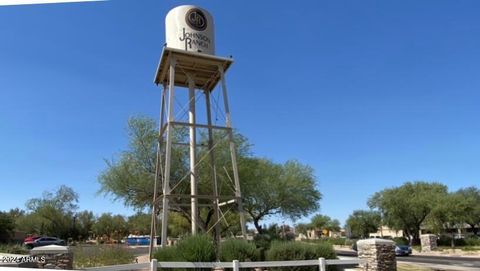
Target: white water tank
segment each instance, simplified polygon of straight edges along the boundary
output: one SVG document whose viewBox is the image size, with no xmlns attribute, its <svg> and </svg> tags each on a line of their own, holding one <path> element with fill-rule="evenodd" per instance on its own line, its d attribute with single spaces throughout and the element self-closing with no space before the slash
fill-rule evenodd
<svg viewBox="0 0 480 271">
<path fill-rule="evenodd" d="M 191 5 L 181 5 L 169 11 L 166 17 L 166 39 L 167 47 L 189 51 L 198 52 L 214 55 L 215 53 L 214 36 L 214 28 L 213 17 L 204 9 Z"/>
</svg>

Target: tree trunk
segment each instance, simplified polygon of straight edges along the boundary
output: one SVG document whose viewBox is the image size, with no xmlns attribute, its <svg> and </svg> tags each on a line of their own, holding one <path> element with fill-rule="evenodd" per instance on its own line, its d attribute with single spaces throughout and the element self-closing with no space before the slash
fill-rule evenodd
<svg viewBox="0 0 480 271">
<path fill-rule="evenodd" d="M 455 247 L 455 245 L 454 232 L 452 229 L 451 234 L 451 248 L 454 249 Z"/>
<path fill-rule="evenodd" d="M 258 233 L 258 234 L 262 234 L 263 232 L 263 230 L 260 224 L 259 223 L 259 219 L 254 219 L 254 225 Z"/>
<path fill-rule="evenodd" d="M 413 231 L 415 232 L 411 233 L 412 237 L 412 244 L 420 244 L 420 240 L 419 233 L 418 231 Z"/>
</svg>

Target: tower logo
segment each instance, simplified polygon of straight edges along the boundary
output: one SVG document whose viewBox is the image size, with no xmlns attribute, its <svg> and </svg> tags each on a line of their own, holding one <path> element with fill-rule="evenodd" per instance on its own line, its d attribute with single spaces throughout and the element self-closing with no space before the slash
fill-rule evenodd
<svg viewBox="0 0 480 271">
<path fill-rule="evenodd" d="M 207 22 L 206 17 L 204 14 L 200 9 L 194 8 L 195 9 L 190 9 L 186 14 L 186 23 L 192 28 L 198 31 L 203 31 L 205 30 L 207 26 Z"/>
</svg>

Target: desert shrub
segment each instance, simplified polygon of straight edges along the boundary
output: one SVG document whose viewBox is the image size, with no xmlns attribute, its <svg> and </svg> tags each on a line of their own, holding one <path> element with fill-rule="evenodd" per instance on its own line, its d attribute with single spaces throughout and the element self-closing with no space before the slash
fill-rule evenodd
<svg viewBox="0 0 480 271">
<path fill-rule="evenodd" d="M 328 259 L 335 259 L 336 255 L 333 248 L 331 244 L 325 243 L 319 243 L 315 244 L 300 242 L 280 242 L 276 241 L 272 242 L 271 246 L 266 255 L 266 260 L 277 261 L 300 260 L 308 260 L 317 259 L 321 257 Z M 318 269 L 318 266 L 308 266 L 304 267 L 294 267 L 272 268 L 272 270 L 279 271 L 313 271 Z M 327 270 L 336 270 L 333 266 L 329 266 Z"/>
<path fill-rule="evenodd" d="M 311 244 L 312 243 L 328 243 L 334 245 L 337 241 L 333 238 L 325 237 L 321 237 L 323 238 L 312 240 Z"/>
<path fill-rule="evenodd" d="M 254 261 L 259 259 L 258 252 L 254 243 L 251 243 L 245 240 L 237 239 L 228 239 L 221 243 L 220 248 L 220 261 L 228 261 L 239 260 L 240 262 L 247 261 Z"/>
<path fill-rule="evenodd" d="M 348 239 L 344 238 L 334 238 L 328 237 L 330 238 L 324 238 L 320 239 L 323 240 L 333 245 L 339 245 L 343 246 L 344 245 L 348 245 L 347 243 Z"/>
<path fill-rule="evenodd" d="M 393 240 L 394 241 L 396 245 L 408 245 L 409 243 L 408 239 L 404 237 L 394 237 Z"/>
<path fill-rule="evenodd" d="M 189 236 L 179 241 L 177 245 L 177 251 L 185 261 L 194 262 L 212 262 L 216 260 L 215 249 L 212 238 L 207 235 L 200 234 L 198 235 Z"/>
<path fill-rule="evenodd" d="M 155 252 L 153 257 L 159 261 L 185 261 L 185 259 L 183 259 L 176 246 L 171 246 L 170 247 L 158 248 Z"/>
<path fill-rule="evenodd" d="M 451 242 L 452 238 L 449 236 L 441 236 L 437 241 L 437 245 L 440 246 L 451 246 Z M 465 246 L 465 244 L 466 244 L 464 239 L 454 239 L 454 245 L 457 246 Z"/>
<path fill-rule="evenodd" d="M 176 261 L 199 262 L 213 262 L 216 260 L 215 249 L 212 238 L 207 235 L 195 235 L 191 236 L 187 236 L 180 240 L 177 245 L 169 247 L 159 249 L 155 252 L 154 257 L 159 261 Z M 211 269 L 196 268 L 193 270 L 202 271 L 211 271 Z M 190 269 L 175 269 L 178 271 L 186 271 Z"/>
<path fill-rule="evenodd" d="M 254 236 L 254 243 L 257 248 L 259 260 L 262 261 L 266 259 L 266 253 L 270 248 L 271 244 L 274 239 L 268 234 L 258 234 Z"/>
<path fill-rule="evenodd" d="M 471 236 L 473 237 L 468 237 L 464 239 L 466 247 L 467 246 L 480 246 L 480 238 L 478 237 Z"/>
<path fill-rule="evenodd" d="M 306 240 L 302 240 L 302 242 L 311 243 L 325 243 L 333 245 L 346 246 L 351 246 L 355 242 L 358 240 L 349 239 L 340 237 L 340 238 L 323 237 L 323 238 L 318 239 Z"/>
<path fill-rule="evenodd" d="M 337 257 L 335 251 L 332 246 L 326 243 L 320 243 L 314 245 L 315 254 L 316 258 L 314 259 L 317 259 L 321 257 L 327 259 L 336 259 Z"/>
<path fill-rule="evenodd" d="M 454 240 L 455 246 L 465 246 L 466 244 L 465 239 L 456 239 Z"/>
<path fill-rule="evenodd" d="M 18 254 L 25 255 L 29 254 L 29 252 L 27 248 L 19 244 L 1 244 L 0 247 L 0 252 L 10 254 Z"/>
<path fill-rule="evenodd" d="M 133 263 L 135 256 L 131 252 L 126 249 L 119 246 L 108 246 L 77 246 L 73 249 L 74 257 L 74 269 L 82 269 L 90 267 L 94 267 L 103 266 L 124 264 Z"/>
<path fill-rule="evenodd" d="M 213 239 L 207 235 L 195 235 L 193 236 L 187 236 L 180 240 L 177 245 L 168 247 L 162 248 L 157 249 L 153 256 L 159 261 L 177 261 L 200 262 L 211 262 L 216 260 L 215 252 L 215 248 L 213 244 Z"/>
</svg>

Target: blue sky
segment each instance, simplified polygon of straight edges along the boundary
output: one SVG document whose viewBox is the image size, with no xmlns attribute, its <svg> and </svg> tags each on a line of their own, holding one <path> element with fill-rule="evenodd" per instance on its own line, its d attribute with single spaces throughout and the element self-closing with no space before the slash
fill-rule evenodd
<svg viewBox="0 0 480 271">
<path fill-rule="evenodd" d="M 320 212 L 343 222 L 354 209 L 366 208 L 366 200 L 374 192 L 415 180 L 440 181 L 452 190 L 479 184 L 480 124 L 480 26 L 478 1 L 252 1 L 188 1 L 112 0 L 107 2 L 0 7 L 0 211 L 23 206 L 26 200 L 66 183 L 80 193 L 80 209 L 127 214 L 134 211 L 95 193 L 99 188 L 96 178 L 105 167 L 104 159 L 112 159 L 127 146 L 126 121 L 132 115 L 158 116 L 160 90 L 152 82 L 164 41 L 164 17 L 171 8 L 183 4 L 196 4 L 210 11 L 216 20 L 216 55 L 235 57 L 235 62 L 227 75 L 234 126 L 252 142 L 254 154 L 280 162 L 296 159 L 314 168 L 323 197 Z"/>
</svg>

